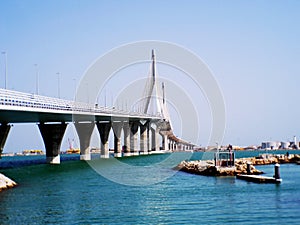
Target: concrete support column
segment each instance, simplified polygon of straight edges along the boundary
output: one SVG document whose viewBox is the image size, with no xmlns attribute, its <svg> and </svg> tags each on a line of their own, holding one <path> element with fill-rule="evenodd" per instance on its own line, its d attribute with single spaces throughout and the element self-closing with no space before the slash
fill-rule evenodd
<svg viewBox="0 0 300 225">
<path fill-rule="evenodd" d="M 144 155 L 147 154 L 148 154 L 148 137 L 149 123 L 147 122 L 143 124 L 140 124 L 140 151 L 141 149 L 140 154 Z"/>
<path fill-rule="evenodd" d="M 90 122 L 84 123 L 76 122 L 75 125 L 76 130 L 79 137 L 80 143 L 80 160 L 91 160 L 90 149 L 90 142 L 91 136 L 95 126 L 94 122 Z"/>
<path fill-rule="evenodd" d="M 152 151 L 158 151 L 160 150 L 159 137 L 159 129 L 155 128 L 157 129 L 155 129 L 151 127 L 152 136 L 151 145 L 152 145 L 151 148 Z"/>
<path fill-rule="evenodd" d="M 3 151 L 4 147 L 5 144 L 11 127 L 11 125 L 6 124 L 8 123 L 4 123 L 0 125 L 0 157 L 1 159 L 1 155 Z"/>
<path fill-rule="evenodd" d="M 172 140 L 168 139 L 168 144 L 169 150 L 172 150 Z"/>
<path fill-rule="evenodd" d="M 101 142 L 101 158 L 109 158 L 109 147 L 108 142 L 109 134 L 111 127 L 111 122 L 104 122 L 102 123 L 98 122 L 97 125 L 98 130 L 100 134 Z"/>
<path fill-rule="evenodd" d="M 47 163 L 54 164 L 60 164 L 60 152 L 61 142 L 67 126 L 67 124 L 63 122 L 64 123 L 58 124 L 46 124 L 42 123 L 38 124 L 38 126 L 42 136 L 46 150 L 46 159 Z"/>
<path fill-rule="evenodd" d="M 138 148 L 138 144 L 137 146 L 138 140 L 138 134 L 139 122 L 134 121 L 129 123 L 130 127 L 130 150 L 132 155 L 139 155 Z"/>
<path fill-rule="evenodd" d="M 121 133 L 123 125 L 123 122 L 113 122 L 112 125 L 113 130 L 114 134 L 114 157 L 122 157 L 122 152 L 121 141 L 120 137 L 121 139 Z"/>
<path fill-rule="evenodd" d="M 166 134 L 162 134 L 163 141 L 162 142 L 162 146 L 163 150 L 169 150 L 168 139 L 168 135 Z"/>
<path fill-rule="evenodd" d="M 147 154 L 151 154 L 151 149 L 150 144 L 151 146 L 150 135 L 150 123 L 148 124 L 147 133 Z"/>
<path fill-rule="evenodd" d="M 129 123 L 123 123 L 124 140 L 124 156 L 129 156 L 131 155 L 130 150 L 130 128 Z"/>
<path fill-rule="evenodd" d="M 178 143 L 178 147 L 177 145 L 178 150 L 182 150 L 182 144 L 180 143 Z"/>
</svg>

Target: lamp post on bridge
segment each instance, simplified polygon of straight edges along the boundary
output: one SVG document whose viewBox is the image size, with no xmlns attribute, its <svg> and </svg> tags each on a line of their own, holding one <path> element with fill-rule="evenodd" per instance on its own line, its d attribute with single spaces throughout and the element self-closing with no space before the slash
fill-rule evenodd
<svg viewBox="0 0 300 225">
<path fill-rule="evenodd" d="M 60 98 L 60 73 L 58 72 L 56 73 L 58 77 L 58 98 Z"/>
<path fill-rule="evenodd" d="M 106 109 L 107 104 L 106 103 L 106 90 L 105 88 L 104 99 L 104 103 Z"/>
<path fill-rule="evenodd" d="M 39 95 L 39 71 L 38 64 L 34 64 L 36 72 L 36 94 Z"/>
<path fill-rule="evenodd" d="M 5 59 L 5 89 L 7 89 L 7 53 L 8 52 L 4 51 L 1 53 L 4 55 Z"/>
</svg>

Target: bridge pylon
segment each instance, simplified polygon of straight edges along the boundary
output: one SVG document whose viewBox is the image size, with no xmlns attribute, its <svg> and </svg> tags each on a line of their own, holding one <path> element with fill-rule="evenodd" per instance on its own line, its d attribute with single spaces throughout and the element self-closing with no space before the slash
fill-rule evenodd
<svg viewBox="0 0 300 225">
<path fill-rule="evenodd" d="M 172 126 L 166 102 L 165 85 L 166 84 L 162 83 L 161 88 L 158 84 L 156 64 L 156 59 L 155 52 L 156 51 L 152 50 L 150 71 L 149 75 L 144 91 L 143 97 L 140 103 L 140 106 L 145 114 L 159 115 L 162 119 L 158 121 L 152 121 L 151 124 L 156 124 L 156 129 L 152 128 L 147 132 L 151 132 L 152 138 L 151 143 L 152 147 L 151 151 L 156 151 L 160 150 L 158 143 L 158 134 L 162 135 L 162 150 L 169 150 L 168 139 L 169 135 L 173 135 Z"/>
</svg>

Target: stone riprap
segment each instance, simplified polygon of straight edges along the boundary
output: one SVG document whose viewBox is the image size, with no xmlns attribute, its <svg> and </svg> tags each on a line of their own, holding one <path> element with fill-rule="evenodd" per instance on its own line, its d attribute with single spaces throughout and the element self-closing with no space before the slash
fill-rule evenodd
<svg viewBox="0 0 300 225">
<path fill-rule="evenodd" d="M 244 164 L 236 161 L 235 166 L 229 167 L 224 167 L 214 166 L 213 162 L 211 161 L 203 161 L 199 160 L 201 161 L 183 161 L 178 165 L 174 169 L 190 173 L 195 174 L 210 176 L 234 176 L 237 174 L 247 174 L 247 163 Z M 252 164 L 251 166 L 251 174 L 261 174 L 264 172 L 257 170 Z"/>
</svg>

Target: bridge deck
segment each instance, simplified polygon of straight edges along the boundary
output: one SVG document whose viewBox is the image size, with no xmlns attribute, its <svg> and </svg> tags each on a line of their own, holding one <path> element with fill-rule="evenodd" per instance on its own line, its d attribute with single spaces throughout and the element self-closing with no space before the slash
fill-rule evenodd
<svg viewBox="0 0 300 225">
<path fill-rule="evenodd" d="M 39 122 L 70 122 L 74 120 L 86 120 L 105 121 L 117 118 L 123 119 L 128 118 L 131 120 L 147 119 L 156 120 L 163 119 L 158 115 L 152 115 L 136 112 L 131 112 L 108 107 L 99 106 L 96 104 L 92 104 L 61 99 L 37 95 L 14 91 L 4 89 L 0 89 L 0 122 L 4 123 Z"/>
</svg>

